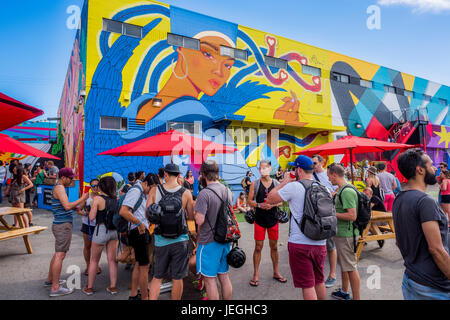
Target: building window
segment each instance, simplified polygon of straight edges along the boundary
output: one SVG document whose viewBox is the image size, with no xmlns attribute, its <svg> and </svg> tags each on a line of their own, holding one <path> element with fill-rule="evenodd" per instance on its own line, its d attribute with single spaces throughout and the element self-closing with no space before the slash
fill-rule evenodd
<svg viewBox="0 0 450 320">
<path fill-rule="evenodd" d="M 414 95 L 412 91 L 404 90 L 403 95 L 407 97 L 413 98 L 414 96 Z"/>
<path fill-rule="evenodd" d="M 307 65 L 303 65 L 302 63 L 302 73 L 305 74 L 314 76 L 321 77 L 321 69 L 316 67 L 314 67 Z"/>
<path fill-rule="evenodd" d="M 248 52 L 245 50 L 237 49 L 229 47 L 224 46 L 220 46 L 220 55 L 234 58 L 247 61 L 248 59 Z"/>
<path fill-rule="evenodd" d="M 368 88 L 373 88 L 373 82 L 371 81 L 360 79 L 360 86 Z"/>
<path fill-rule="evenodd" d="M 391 93 L 395 93 L 396 91 L 395 92 L 395 87 L 387 85 L 384 85 L 384 88 L 385 92 Z"/>
<path fill-rule="evenodd" d="M 143 36 L 143 28 L 140 26 L 121 22 L 104 18 L 103 21 L 103 29 L 104 31 L 116 33 L 125 35 L 137 38 L 142 38 Z"/>
<path fill-rule="evenodd" d="M 105 116 L 101 116 L 100 119 L 100 129 L 103 130 L 109 130 L 126 131 L 127 129 L 127 118 L 115 117 Z"/>
<path fill-rule="evenodd" d="M 342 74 L 334 72 L 332 72 L 331 77 L 332 80 L 341 82 L 345 83 L 349 83 L 349 76 L 347 75 Z"/>
<path fill-rule="evenodd" d="M 423 100 L 426 101 L 430 102 L 431 100 L 431 96 L 429 95 L 423 94 Z"/>
<path fill-rule="evenodd" d="M 276 68 L 287 69 L 287 65 L 288 61 L 283 59 L 273 57 L 269 56 L 265 56 L 265 63 L 269 66 L 275 67 Z"/>
<path fill-rule="evenodd" d="M 438 100 L 439 104 L 446 106 L 447 104 L 447 100 L 445 99 L 439 98 Z"/>
<path fill-rule="evenodd" d="M 167 122 L 167 130 L 173 129 L 184 133 L 192 135 L 196 135 L 201 134 L 202 131 L 201 122 Z"/>
<path fill-rule="evenodd" d="M 187 48 L 195 50 L 200 50 L 200 40 L 170 33 L 168 33 L 167 36 L 167 40 L 169 45 L 173 45 L 174 46 Z"/>
<path fill-rule="evenodd" d="M 123 25 L 124 27 L 124 33 L 125 35 L 137 38 L 142 38 L 142 36 L 143 28 L 140 26 L 129 24 L 124 23 Z"/>
</svg>

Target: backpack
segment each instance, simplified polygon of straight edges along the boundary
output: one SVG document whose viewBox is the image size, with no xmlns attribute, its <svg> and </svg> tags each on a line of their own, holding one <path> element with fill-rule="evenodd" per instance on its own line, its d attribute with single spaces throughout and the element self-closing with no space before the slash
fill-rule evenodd
<svg viewBox="0 0 450 320">
<path fill-rule="evenodd" d="M 106 212 L 103 218 L 103 223 L 104 223 L 107 230 L 117 230 L 117 229 L 113 221 L 114 219 L 115 210 L 117 206 L 117 199 L 112 198 L 105 196 L 101 196 L 105 201 L 105 208 Z"/>
<path fill-rule="evenodd" d="M 299 182 L 305 189 L 305 197 L 303 215 L 299 223 L 292 215 L 292 217 L 297 224 L 304 235 L 312 240 L 318 241 L 328 239 L 336 235 L 337 231 L 337 220 L 335 208 L 333 200 L 327 188 L 318 181 L 310 180 L 300 180 Z"/>
<path fill-rule="evenodd" d="M 129 191 L 135 188 L 139 189 L 140 193 L 140 196 L 136 204 L 132 210 L 133 213 L 140 207 L 144 199 L 143 192 L 137 185 L 133 185 L 127 193 L 119 197 L 119 199 L 116 204 L 116 206 L 114 212 L 112 221 L 116 229 L 119 233 L 123 233 L 128 231 L 129 227 L 129 222 L 124 218 L 120 215 L 120 210 L 122 206 L 123 202 Z"/>
<path fill-rule="evenodd" d="M 170 192 L 166 191 L 162 185 L 157 185 L 158 189 L 161 195 L 161 200 L 159 201 L 159 205 L 162 210 L 161 220 L 155 229 L 155 233 L 162 236 L 166 238 L 176 239 L 181 235 L 187 233 L 187 224 L 185 218 L 185 213 L 183 209 L 182 202 L 182 196 L 186 189 L 182 186 L 177 192 Z"/>
<path fill-rule="evenodd" d="M 214 234 L 214 239 L 216 242 L 224 244 L 225 243 L 235 242 L 240 239 L 241 235 L 238 224 L 236 220 L 234 212 L 231 204 L 228 199 L 224 200 L 211 188 L 205 188 L 213 192 L 221 201 L 221 205 L 218 212 L 216 222 L 214 229 L 212 227 L 206 214 L 206 218 L 210 227 Z"/>
<path fill-rule="evenodd" d="M 355 186 L 347 184 L 342 189 L 338 196 L 342 205 L 342 192 L 347 188 L 352 188 L 357 193 L 358 199 L 357 217 L 355 221 L 352 222 L 353 229 L 353 233 L 354 251 L 356 253 L 357 246 L 356 243 L 356 237 L 354 233 L 354 229 L 358 229 L 360 236 L 366 228 L 371 218 L 371 213 L 370 198 L 365 194 L 359 191 Z"/>
</svg>

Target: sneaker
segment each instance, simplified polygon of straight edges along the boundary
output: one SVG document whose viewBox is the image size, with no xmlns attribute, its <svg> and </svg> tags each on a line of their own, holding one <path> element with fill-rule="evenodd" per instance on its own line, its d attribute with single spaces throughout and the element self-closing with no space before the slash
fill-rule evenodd
<svg viewBox="0 0 450 320">
<path fill-rule="evenodd" d="M 113 295 L 117 294 L 118 292 L 117 288 L 113 287 L 110 287 L 106 288 L 106 291 Z"/>
<path fill-rule="evenodd" d="M 332 293 L 331 296 L 336 299 L 341 300 L 351 300 L 350 295 L 350 294 L 343 291 L 342 290 L 340 287 L 339 289 Z"/>
<path fill-rule="evenodd" d="M 94 290 L 91 288 L 84 287 L 82 290 L 82 292 L 89 296 L 94 294 Z"/>
<path fill-rule="evenodd" d="M 63 288 L 65 287 L 60 286 L 58 290 L 56 291 L 51 290 L 49 297 L 55 297 L 67 295 L 73 293 L 73 289 Z"/>
<path fill-rule="evenodd" d="M 44 287 L 50 287 L 52 286 L 52 282 L 45 281 L 44 283 Z M 67 282 L 65 281 L 67 280 L 59 280 L 59 284 L 62 285 Z"/>
<path fill-rule="evenodd" d="M 329 288 L 335 286 L 336 282 L 336 278 L 328 278 L 325 282 L 326 289 L 327 288 Z"/>
</svg>

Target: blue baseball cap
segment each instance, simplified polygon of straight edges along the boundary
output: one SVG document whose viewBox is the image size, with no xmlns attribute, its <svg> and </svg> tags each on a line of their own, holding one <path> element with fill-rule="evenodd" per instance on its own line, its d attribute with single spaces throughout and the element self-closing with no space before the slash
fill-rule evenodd
<svg viewBox="0 0 450 320">
<path fill-rule="evenodd" d="M 314 164 L 311 158 L 308 157 L 304 155 L 299 155 L 294 162 L 290 162 L 289 165 L 291 166 L 300 168 L 304 170 L 313 170 L 314 168 Z"/>
</svg>

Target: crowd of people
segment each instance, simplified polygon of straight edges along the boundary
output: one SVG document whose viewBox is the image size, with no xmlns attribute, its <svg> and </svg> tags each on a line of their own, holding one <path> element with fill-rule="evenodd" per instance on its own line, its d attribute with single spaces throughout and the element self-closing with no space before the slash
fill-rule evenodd
<svg viewBox="0 0 450 320">
<path fill-rule="evenodd" d="M 56 169 L 52 163 L 38 168 L 30 177 L 30 168 L 24 167 L 17 161 L 12 161 L 8 169 L 0 165 L 0 179 L 8 179 L 5 170 L 12 174 L 6 190 L 13 205 L 24 207 L 26 191 L 47 177 L 58 177 L 52 196 L 53 225 L 52 230 L 55 240 L 55 253 L 50 262 L 48 276 L 44 285 L 50 287 L 50 297 L 71 294 L 73 290 L 65 287 L 60 277 L 63 262 L 70 248 L 74 215 L 82 215 L 83 255 L 86 265 L 84 274 L 88 278 L 82 290 L 86 295 L 96 294 L 95 277 L 102 271 L 98 264 L 105 247 L 111 284 L 105 290 L 113 295 L 117 293 L 118 261 L 134 267 L 130 282 L 130 300 L 158 300 L 162 283 L 169 278 L 172 282 L 172 300 L 180 300 L 183 293 L 183 281 L 191 271 L 197 278 L 198 289 L 205 291 L 204 300 L 232 299 L 232 287 L 227 259 L 232 245 L 216 241 L 215 226 L 223 203 L 234 203 L 233 211 L 252 218 L 255 245 L 253 253 L 253 275 L 249 281 L 251 287 L 258 287 L 262 252 L 267 232 L 274 280 L 286 284 L 288 279 L 280 273 L 278 246 L 281 207 L 287 203 L 290 211 L 288 249 L 290 266 L 294 287 L 300 289 L 305 300 L 326 299 L 326 288 L 334 287 L 337 282 L 337 267 L 339 263 L 341 286 L 331 293 L 333 298 L 344 300 L 360 300 L 360 281 L 354 240 L 360 233 L 353 223 L 357 219 L 360 208 L 360 192 L 347 179 L 347 168 L 337 162 L 326 165 L 326 161 L 320 154 L 309 157 L 301 155 L 284 170 L 279 168 L 273 176 L 271 161 L 261 160 L 258 166 L 260 178 L 252 181 L 252 171 L 242 180 L 243 190 L 234 202 L 231 190 L 219 181 L 219 165 L 213 161 L 205 161 L 200 168 L 198 197 L 193 194 L 194 179 L 190 171 L 183 177 L 177 164 L 168 164 L 156 173 L 135 172 L 129 174 L 127 183 L 118 191 L 116 181 L 111 177 L 90 180 L 90 192 L 84 193 L 77 201 L 69 202 L 65 187 L 72 183 L 74 174 L 71 168 Z M 398 158 L 398 170 L 409 181 L 402 187 L 395 174 L 387 172 L 385 163 L 368 167 L 363 193 L 370 199 L 371 210 L 392 211 L 396 230 L 397 243 L 406 266 L 402 287 L 404 299 L 450 299 L 450 262 L 448 244 L 450 196 L 450 174 L 445 163 L 440 163 L 440 173 L 438 179 L 430 158 L 419 149 L 405 151 Z M 336 220 L 336 229 L 332 236 L 319 240 L 308 237 L 301 226 L 309 191 L 314 181 L 323 186 L 332 202 Z M 440 184 L 439 203 L 425 193 L 426 185 Z M 116 210 L 127 225 L 126 231 L 119 232 L 113 222 Z M 149 212 L 155 217 L 169 216 L 167 212 L 175 213 L 171 222 L 152 223 Z M 324 266 L 328 256 L 329 274 L 325 277 Z M 31 213 L 26 222 L 30 226 Z M 379 246 L 383 247 L 384 242 L 380 239 Z"/>
</svg>

